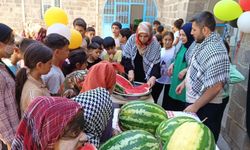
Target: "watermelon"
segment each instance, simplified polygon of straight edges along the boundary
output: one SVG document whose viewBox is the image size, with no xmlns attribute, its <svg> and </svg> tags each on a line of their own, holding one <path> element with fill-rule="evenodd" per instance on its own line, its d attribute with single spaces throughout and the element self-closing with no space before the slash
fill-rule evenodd
<svg viewBox="0 0 250 150">
<path fill-rule="evenodd" d="M 149 91 L 149 85 L 145 83 L 144 84 L 137 86 L 131 88 L 125 89 L 125 93 L 128 94 L 135 94 L 148 93 Z"/>
<path fill-rule="evenodd" d="M 177 118 L 170 119 L 167 121 L 162 122 L 157 129 L 157 137 L 159 137 L 159 132 L 158 134 L 159 131 L 164 145 L 163 150 L 174 150 L 178 149 L 193 150 L 215 150 L 216 146 L 213 134 L 212 133 L 207 126 L 200 122 L 198 122 L 192 118 L 176 117 Z"/>
<path fill-rule="evenodd" d="M 141 130 L 128 130 L 130 131 L 126 131 L 112 138 L 103 144 L 99 149 L 100 150 L 160 150 L 160 146 L 158 141 L 157 140 L 151 133 Z"/>
<path fill-rule="evenodd" d="M 159 139 L 164 143 L 168 141 L 170 136 L 171 136 L 175 129 L 181 124 L 185 122 L 186 122 L 190 121 L 188 122 L 196 121 L 196 120 L 190 117 L 183 116 L 179 116 L 179 117 L 172 118 L 168 120 L 164 121 L 157 127 L 155 136 Z"/>
<path fill-rule="evenodd" d="M 89 143 L 85 143 L 84 146 L 79 148 L 78 150 L 97 150 L 95 146 L 94 145 Z"/>
<path fill-rule="evenodd" d="M 148 84 L 145 83 L 141 85 L 137 86 L 133 86 L 130 81 L 129 81 L 125 78 L 122 76 L 118 74 L 117 73 L 116 78 L 115 91 L 122 94 L 128 94 L 132 95 L 148 93 L 150 88 Z"/>
<path fill-rule="evenodd" d="M 155 134 L 156 129 L 162 121 L 164 121 L 168 119 L 166 113 L 166 112 L 163 108 L 156 104 L 148 102 L 142 101 L 131 101 L 121 107 L 118 117 L 118 123 L 120 127 L 124 132 L 124 130 L 141 129 L 147 131 L 153 134 Z"/>
<path fill-rule="evenodd" d="M 128 89 L 133 87 L 133 86 L 127 79 L 122 76 L 118 74 L 116 74 L 116 80 L 115 91 L 119 92 L 120 93 L 125 93 L 125 89 Z"/>
</svg>

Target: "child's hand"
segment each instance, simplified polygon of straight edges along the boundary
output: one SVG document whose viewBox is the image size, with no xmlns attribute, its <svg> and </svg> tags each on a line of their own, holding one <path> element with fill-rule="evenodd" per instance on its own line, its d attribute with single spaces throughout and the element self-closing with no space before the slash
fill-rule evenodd
<svg viewBox="0 0 250 150">
<path fill-rule="evenodd" d="M 109 60 L 111 60 L 112 62 L 114 55 L 112 54 L 109 55 Z"/>
<path fill-rule="evenodd" d="M 173 65 L 174 67 L 173 62 L 169 67 L 167 71 L 168 76 L 172 76 L 173 70 Z"/>
</svg>

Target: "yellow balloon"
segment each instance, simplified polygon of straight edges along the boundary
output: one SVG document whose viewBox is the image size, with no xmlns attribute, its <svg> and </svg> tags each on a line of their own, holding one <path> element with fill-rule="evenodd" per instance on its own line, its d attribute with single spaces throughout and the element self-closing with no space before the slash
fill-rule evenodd
<svg viewBox="0 0 250 150">
<path fill-rule="evenodd" d="M 215 16 L 219 19 L 223 21 L 231 21 L 237 19 L 242 13 L 243 12 L 242 9 L 238 3 L 233 0 L 222 0 L 218 2 L 217 2 L 215 6 L 214 7 L 213 11 Z"/>
<path fill-rule="evenodd" d="M 79 31 L 75 30 L 76 29 L 71 29 L 71 35 L 69 49 L 74 49 L 79 48 L 82 44 L 82 39 L 83 41 L 82 36 Z"/>
<path fill-rule="evenodd" d="M 58 7 L 51 7 L 47 10 L 46 11 L 44 15 L 44 20 L 47 26 L 48 27 L 56 23 L 60 23 L 66 25 L 68 24 L 68 17 L 65 11 L 62 9 Z"/>
</svg>

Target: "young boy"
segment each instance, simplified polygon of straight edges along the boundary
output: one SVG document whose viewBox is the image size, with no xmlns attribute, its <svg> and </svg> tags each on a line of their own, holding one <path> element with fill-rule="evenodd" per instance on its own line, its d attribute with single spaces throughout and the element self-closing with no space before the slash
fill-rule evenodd
<svg viewBox="0 0 250 150">
<path fill-rule="evenodd" d="M 131 30 L 128 28 L 124 28 L 120 30 L 120 33 L 122 37 L 120 41 L 120 45 L 122 51 L 124 47 L 127 42 L 127 41 L 132 34 Z"/>
<path fill-rule="evenodd" d="M 94 36 L 91 41 L 91 43 L 95 43 L 94 42 L 100 45 L 101 55 L 100 53 L 99 59 L 100 57 L 103 61 L 105 55 L 108 53 L 106 51 L 103 47 L 103 38 L 102 38 L 99 36 Z"/>
<path fill-rule="evenodd" d="M 88 57 L 87 62 L 88 64 L 87 69 L 89 69 L 94 65 L 100 62 L 101 61 L 103 60 L 99 58 L 101 53 L 100 46 L 100 45 L 94 42 L 95 43 L 91 43 L 88 47 L 87 54 L 88 52 Z"/>
<path fill-rule="evenodd" d="M 87 48 L 87 44 L 88 46 L 86 39 L 85 40 L 86 37 L 85 36 L 87 25 L 85 21 L 83 20 L 85 19 L 80 18 L 76 18 L 73 22 L 74 29 L 80 32 L 82 36 L 83 40 L 82 45 L 83 48 Z"/>
<path fill-rule="evenodd" d="M 37 42 L 37 41 L 25 38 L 20 38 L 19 36 L 17 40 L 17 38 L 15 38 L 16 48 L 15 46 L 14 51 L 10 58 L 11 59 L 3 59 L 3 61 L 8 67 L 12 72 L 15 76 L 17 72 L 20 68 L 24 67 L 24 62 L 22 61 L 23 59 L 24 53 L 27 47 L 32 43 Z"/>
<path fill-rule="evenodd" d="M 110 62 L 116 62 L 120 63 L 122 58 L 122 51 L 120 50 L 116 50 L 115 43 L 114 39 L 111 37 L 108 37 L 104 38 L 104 40 L 103 45 L 105 49 L 107 52 L 108 53 L 104 56 L 104 60 L 106 60 Z"/>
<path fill-rule="evenodd" d="M 61 64 L 68 56 L 69 54 L 69 47 L 68 49 L 71 34 L 70 33 L 70 29 L 65 26 L 66 25 L 60 24 L 54 24 L 48 28 L 47 35 L 45 39 L 45 44 L 53 50 L 52 67 L 50 71 L 47 75 L 42 76 L 42 78 L 47 87 L 50 91 L 52 95 L 57 95 L 59 94 L 58 91 L 60 87 L 64 81 L 65 78 L 63 73 L 61 69 L 60 70 Z"/>
<path fill-rule="evenodd" d="M 120 31 L 122 28 L 122 26 L 120 22 L 113 22 L 111 27 L 113 35 L 114 41 L 115 39 L 115 44 L 117 49 L 120 49 L 120 42 L 121 36 Z"/>
<path fill-rule="evenodd" d="M 92 39 L 95 35 L 95 29 L 92 27 L 88 27 L 86 31 L 85 36 L 87 36 L 91 42 Z"/>
</svg>

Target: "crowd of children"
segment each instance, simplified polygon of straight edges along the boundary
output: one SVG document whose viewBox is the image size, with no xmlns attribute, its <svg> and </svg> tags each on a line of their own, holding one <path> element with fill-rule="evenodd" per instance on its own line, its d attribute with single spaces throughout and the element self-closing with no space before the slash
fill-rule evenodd
<svg viewBox="0 0 250 150">
<path fill-rule="evenodd" d="M 99 147 L 100 143 L 111 137 L 111 134 L 102 139 L 104 132 L 110 133 L 110 120 L 112 117 L 112 102 L 110 96 L 112 93 L 115 83 L 116 65 L 120 64 L 124 66 L 128 79 L 148 83 L 152 89 L 152 96 L 156 104 L 160 94 L 164 88 L 162 107 L 167 110 L 175 110 L 182 111 L 187 107 L 185 87 L 180 88 L 185 79 L 187 68 L 191 63 L 191 57 L 195 51 L 190 51 L 191 44 L 195 41 L 191 33 L 192 27 L 192 23 L 184 23 L 184 19 L 177 19 L 173 24 L 172 31 L 167 29 L 157 20 L 153 22 L 153 26 L 147 22 L 141 22 L 138 26 L 138 28 L 134 34 L 129 28 L 122 28 L 121 22 L 114 22 L 111 26 L 113 37 L 110 36 L 103 38 L 97 35 L 94 27 L 87 27 L 87 23 L 81 18 L 76 18 L 73 22 L 73 28 L 80 32 L 83 40 L 81 46 L 75 49 L 69 49 L 70 39 L 70 29 L 66 26 L 62 24 L 54 24 L 46 30 L 42 28 L 39 34 L 39 38 L 31 39 L 15 35 L 11 28 L 4 24 L 0 23 L 0 110 L 1 115 L 0 122 L 0 140 L 10 149 L 12 143 L 12 149 L 42 149 L 55 148 L 57 142 L 64 137 L 58 135 L 70 134 L 67 129 L 72 130 L 77 135 L 69 136 L 74 139 L 78 139 L 82 145 L 87 140 Z M 54 124 L 55 128 L 58 128 L 57 137 L 53 137 L 53 141 L 41 141 L 45 139 L 33 140 L 34 136 L 40 138 L 38 134 L 44 134 L 37 131 L 41 126 L 37 124 L 40 120 L 36 120 L 37 113 L 42 113 L 39 118 L 44 119 L 41 125 L 54 121 L 48 116 L 53 116 L 52 107 L 56 108 L 55 117 L 61 120 L 60 113 L 67 118 L 61 128 Z M 81 120 L 78 114 L 84 115 L 84 124 L 83 135 L 79 130 L 77 123 Z M 55 99 L 65 100 L 57 109 Z M 33 131 L 20 131 L 26 128 L 37 128 Z M 62 109 L 67 108 L 66 103 L 72 106 L 64 113 Z M 41 111 L 48 111 L 44 108 L 47 107 L 49 112 L 45 114 Z M 76 103 L 70 102 L 68 98 L 72 98 Z M 17 128 L 20 119 L 22 124 Z M 75 128 L 68 127 L 73 123 Z M 54 99 L 49 96 L 58 96 Z M 42 99 L 45 103 L 41 104 Z M 73 118 L 73 122 L 69 121 Z"/>
</svg>

